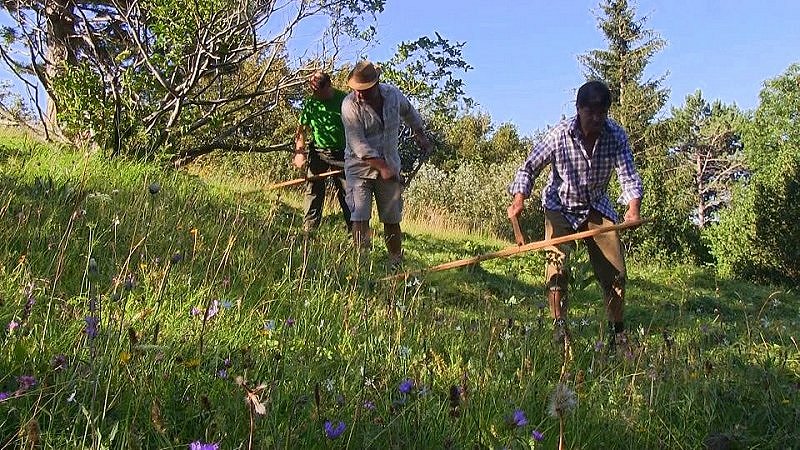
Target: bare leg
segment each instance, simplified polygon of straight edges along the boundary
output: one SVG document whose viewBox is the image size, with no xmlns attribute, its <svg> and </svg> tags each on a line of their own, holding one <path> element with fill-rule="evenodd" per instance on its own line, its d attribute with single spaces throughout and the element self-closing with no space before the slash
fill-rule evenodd
<svg viewBox="0 0 800 450">
<path fill-rule="evenodd" d="M 352 221 L 352 234 L 355 245 L 360 252 L 368 252 L 371 244 L 369 225 L 369 221 Z"/>
</svg>

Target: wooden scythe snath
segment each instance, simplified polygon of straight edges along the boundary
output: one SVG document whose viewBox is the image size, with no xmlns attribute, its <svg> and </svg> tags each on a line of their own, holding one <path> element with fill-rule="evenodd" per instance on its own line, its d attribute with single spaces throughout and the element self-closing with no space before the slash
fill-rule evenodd
<svg viewBox="0 0 800 450">
<path fill-rule="evenodd" d="M 270 185 L 265 189 L 270 190 L 291 186 L 292 186 L 304 183 L 308 181 L 314 181 L 323 179 L 331 176 L 338 175 L 344 172 L 344 170 L 340 169 L 321 173 L 310 177 L 295 179 L 282 182 Z"/>
<path fill-rule="evenodd" d="M 524 244 L 519 224 L 512 220 L 512 225 L 514 226 L 515 236 L 518 245 L 510 247 L 494 252 L 441 264 L 428 268 L 391 275 L 380 279 L 377 281 L 387 281 L 395 279 L 405 279 L 412 275 L 442 271 L 475 264 L 489 259 L 502 258 L 555 245 L 586 238 L 607 232 L 616 231 L 632 228 L 652 221 L 652 219 L 641 219 L 643 220 L 632 221 L 575 233 L 565 236 L 544 240 Z"/>
</svg>

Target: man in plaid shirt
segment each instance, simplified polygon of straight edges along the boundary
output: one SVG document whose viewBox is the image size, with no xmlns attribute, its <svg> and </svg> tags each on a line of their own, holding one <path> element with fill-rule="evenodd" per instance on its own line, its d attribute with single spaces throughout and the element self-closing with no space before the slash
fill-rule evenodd
<svg viewBox="0 0 800 450">
<path fill-rule="evenodd" d="M 508 217 L 519 217 L 524 207 L 524 200 L 530 197 L 532 184 L 544 167 L 549 164 L 551 171 L 541 196 L 545 217 L 545 238 L 549 239 L 614 224 L 619 219 L 607 193 L 612 170 L 616 171 L 622 191 L 619 202 L 627 205 L 624 221 L 639 220 L 643 188 L 641 180 L 635 169 L 627 136 L 622 127 L 607 116 L 611 103 L 610 89 L 601 81 L 589 81 L 579 88 L 576 101 L 577 115 L 562 121 L 550 130 L 535 146 L 523 165 L 519 169 L 510 188 L 513 200 L 508 209 Z M 613 337 L 611 344 L 627 351 L 627 341 L 624 331 L 623 315 L 626 271 L 622 245 L 617 232 L 607 232 L 585 240 L 593 269 L 603 291 L 609 325 Z M 574 241 L 547 248 L 546 281 L 548 301 L 554 318 L 554 340 L 569 347 L 570 336 L 566 324 L 567 313 L 568 257 L 576 245 Z"/>
</svg>

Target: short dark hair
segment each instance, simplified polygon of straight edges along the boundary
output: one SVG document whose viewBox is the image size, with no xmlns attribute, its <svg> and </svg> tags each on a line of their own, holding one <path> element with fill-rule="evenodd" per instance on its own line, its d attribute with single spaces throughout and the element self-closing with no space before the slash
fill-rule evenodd
<svg viewBox="0 0 800 450">
<path fill-rule="evenodd" d="M 318 71 L 312 74 L 312 78 L 317 77 L 318 79 L 317 89 L 322 89 L 326 87 L 332 83 L 331 76 L 326 72 L 322 71 Z"/>
<path fill-rule="evenodd" d="M 576 101 L 576 105 L 578 108 L 586 106 L 600 106 L 606 109 L 610 108 L 611 104 L 611 93 L 609 87 L 603 82 L 598 80 L 594 80 L 585 83 L 578 89 Z"/>
</svg>

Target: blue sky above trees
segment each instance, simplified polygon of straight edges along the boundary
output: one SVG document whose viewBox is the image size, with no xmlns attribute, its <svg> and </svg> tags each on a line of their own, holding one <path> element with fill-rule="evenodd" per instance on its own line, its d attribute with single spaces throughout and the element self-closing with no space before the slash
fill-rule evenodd
<svg viewBox="0 0 800 450">
<path fill-rule="evenodd" d="M 576 57 L 588 50 L 607 47 L 597 26 L 598 0 L 572 0 L 563 2 L 510 0 L 488 2 L 481 0 L 389 0 L 377 23 L 379 44 L 366 52 L 371 59 L 388 60 L 398 43 L 436 32 L 453 41 L 467 41 L 463 54 L 474 69 L 463 76 L 468 92 L 497 123 L 512 121 L 526 135 L 555 122 L 560 116 L 573 114 L 574 89 L 583 82 L 582 69 Z M 796 50 L 800 42 L 800 29 L 795 22 L 800 15 L 800 2 L 789 0 L 756 1 L 752 0 L 680 0 L 672 1 L 642 0 L 637 3 L 637 17 L 650 16 L 644 27 L 657 31 L 668 43 L 668 47 L 651 59 L 647 74 L 654 77 L 669 72 L 664 85 L 672 90 L 668 107 L 681 106 L 686 96 L 701 88 L 705 99 L 734 103 L 745 110 L 755 108 L 764 81 L 778 76 L 800 58 Z M 356 59 L 358 55 L 354 50 L 344 58 Z"/>
</svg>

